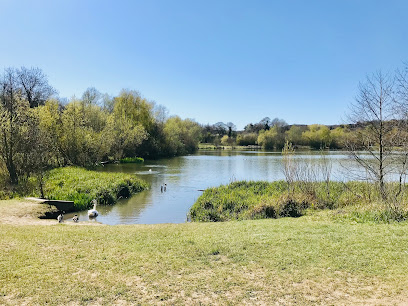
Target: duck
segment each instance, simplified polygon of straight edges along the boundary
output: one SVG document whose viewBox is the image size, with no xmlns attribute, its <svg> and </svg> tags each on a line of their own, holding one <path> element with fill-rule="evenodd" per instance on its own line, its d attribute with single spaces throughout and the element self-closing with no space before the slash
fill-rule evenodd
<svg viewBox="0 0 408 306">
<path fill-rule="evenodd" d="M 99 213 L 98 212 L 96 209 L 97 202 L 95 198 L 94 200 L 92 200 L 93 205 L 93 209 L 89 210 L 88 211 L 88 216 L 91 218 L 97 217 Z"/>
<path fill-rule="evenodd" d="M 64 214 L 66 212 L 63 211 L 58 215 L 57 219 L 59 223 L 62 223 L 63 222 Z"/>
<path fill-rule="evenodd" d="M 77 214 L 76 213 L 72 219 L 74 222 L 78 222 L 79 220 L 79 218 Z"/>
</svg>

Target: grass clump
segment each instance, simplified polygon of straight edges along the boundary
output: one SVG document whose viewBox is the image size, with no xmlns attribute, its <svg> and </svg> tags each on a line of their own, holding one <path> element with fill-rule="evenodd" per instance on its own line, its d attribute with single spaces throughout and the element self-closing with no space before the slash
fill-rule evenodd
<svg viewBox="0 0 408 306">
<path fill-rule="evenodd" d="M 51 170 L 47 175 L 45 179 L 44 190 L 45 197 L 49 199 L 68 200 L 74 202 L 75 210 L 84 210 L 88 208 L 92 199 L 97 199 L 98 203 L 103 204 L 114 204 L 119 198 L 126 198 L 135 193 L 142 191 L 148 187 L 147 183 L 132 175 L 119 173 L 111 173 L 92 171 L 76 167 L 65 167 Z"/>
<path fill-rule="evenodd" d="M 143 163 L 144 161 L 144 159 L 140 157 L 125 157 L 127 158 L 120 159 L 120 163 Z"/>
<path fill-rule="evenodd" d="M 300 217 L 308 211 L 327 209 L 335 210 L 340 208 L 344 213 L 339 215 L 360 222 L 365 222 L 369 221 L 382 222 L 402 221 L 408 219 L 407 196 L 397 199 L 392 203 L 379 201 L 380 195 L 376 185 L 363 182 L 350 182 L 346 183 L 338 182 L 297 182 L 291 185 L 290 192 L 287 183 L 283 181 L 269 182 L 240 181 L 214 188 L 207 189 L 191 208 L 189 214 L 191 221 L 221 221 L 291 217 Z M 390 184 L 389 188 L 394 188 Z"/>
</svg>

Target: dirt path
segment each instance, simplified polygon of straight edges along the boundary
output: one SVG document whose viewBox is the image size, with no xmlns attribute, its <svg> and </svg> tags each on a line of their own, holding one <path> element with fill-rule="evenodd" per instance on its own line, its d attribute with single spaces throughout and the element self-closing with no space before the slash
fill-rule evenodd
<svg viewBox="0 0 408 306">
<path fill-rule="evenodd" d="M 15 199 L 11 200 L 4 200 L 0 201 L 0 224 L 27 225 L 51 225 L 57 223 L 57 220 L 39 219 L 40 216 L 45 214 L 46 211 L 50 211 L 52 208 L 48 205 L 41 204 L 30 201 L 23 199 Z"/>
<path fill-rule="evenodd" d="M 58 221 L 53 219 L 40 219 L 39 217 L 50 211 L 57 210 L 54 207 L 46 204 L 43 204 L 25 199 L 15 199 L 11 200 L 0 200 L 0 224 L 7 224 L 20 226 L 21 225 L 53 225 L 58 224 Z M 81 222 L 77 223 L 71 222 L 64 222 L 64 224 L 73 225 L 101 225 L 103 224 L 92 222 Z"/>
</svg>

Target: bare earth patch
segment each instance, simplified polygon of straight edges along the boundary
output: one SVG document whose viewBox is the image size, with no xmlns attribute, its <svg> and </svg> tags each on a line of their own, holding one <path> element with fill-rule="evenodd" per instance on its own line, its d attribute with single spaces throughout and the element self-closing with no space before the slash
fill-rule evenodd
<svg viewBox="0 0 408 306">
<path fill-rule="evenodd" d="M 41 204 L 22 199 L 20 200 L 8 200 L 0 201 L 0 224 L 25 225 L 51 225 L 57 223 L 57 220 L 38 219 L 40 216 L 44 215 L 46 211 L 50 211 L 53 209 L 48 205 Z"/>
<path fill-rule="evenodd" d="M 58 221 L 53 219 L 40 219 L 40 217 L 45 215 L 46 212 L 50 212 L 57 211 L 55 207 L 45 204 L 40 203 L 37 201 L 33 201 L 26 199 L 16 199 L 12 200 L 0 200 L 0 224 L 7 224 L 19 226 L 28 225 L 53 225 L 58 224 Z M 81 222 L 77 223 L 71 222 L 64 222 L 64 224 L 76 226 L 81 225 L 104 225 L 96 222 Z"/>
</svg>

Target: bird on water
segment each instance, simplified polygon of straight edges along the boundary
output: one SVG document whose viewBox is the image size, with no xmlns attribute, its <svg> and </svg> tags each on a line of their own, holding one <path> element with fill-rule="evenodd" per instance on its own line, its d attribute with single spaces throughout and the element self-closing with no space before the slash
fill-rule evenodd
<svg viewBox="0 0 408 306">
<path fill-rule="evenodd" d="M 97 202 L 95 198 L 94 200 L 92 200 L 93 205 L 93 209 L 89 210 L 88 211 L 88 216 L 91 218 L 97 217 L 99 214 L 97 210 L 96 209 Z"/>
<path fill-rule="evenodd" d="M 75 214 L 73 218 L 72 218 L 74 222 L 78 222 L 79 220 L 79 218 L 77 214 Z"/>
</svg>

